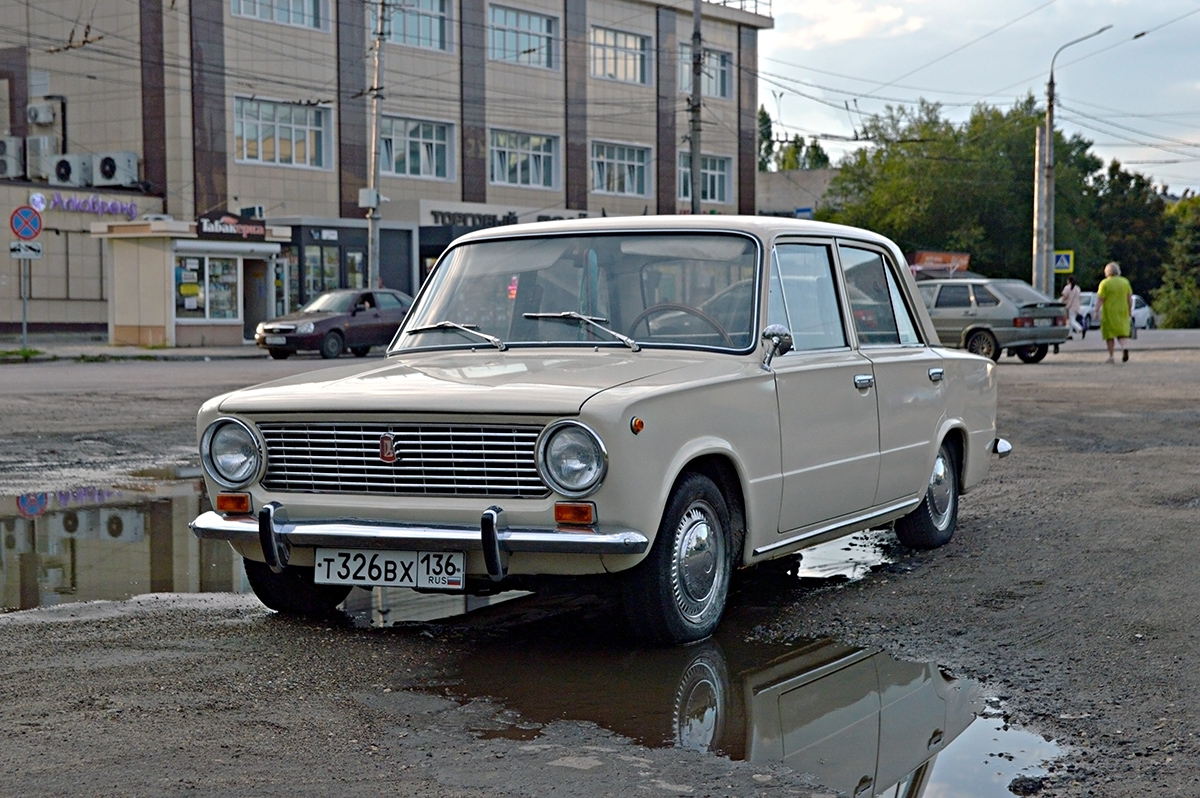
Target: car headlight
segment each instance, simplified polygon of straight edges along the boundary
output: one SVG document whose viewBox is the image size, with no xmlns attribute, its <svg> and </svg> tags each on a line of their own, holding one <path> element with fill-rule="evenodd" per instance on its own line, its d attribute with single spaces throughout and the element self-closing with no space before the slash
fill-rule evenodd
<svg viewBox="0 0 1200 798">
<path fill-rule="evenodd" d="M 257 335 L 263 335 L 265 330 L 265 322 L 261 322 L 257 324 L 255 331 Z"/>
<path fill-rule="evenodd" d="M 573 421 L 562 421 L 548 427 L 543 433 L 538 444 L 538 465 L 541 476 L 555 491 L 572 498 L 578 498 L 593 492 L 601 483 L 607 471 L 607 453 L 600 438 L 588 427 Z"/>
<path fill-rule="evenodd" d="M 201 439 L 201 459 L 206 472 L 216 481 L 225 487 L 240 488 L 251 482 L 259 472 L 263 459 L 259 443 L 247 425 L 239 421 L 227 418 L 216 421 L 207 428 Z"/>
<path fill-rule="evenodd" d="M 299 334 L 311 334 L 314 330 L 314 323 L 311 321 L 305 321 L 298 324 L 295 331 Z"/>
</svg>

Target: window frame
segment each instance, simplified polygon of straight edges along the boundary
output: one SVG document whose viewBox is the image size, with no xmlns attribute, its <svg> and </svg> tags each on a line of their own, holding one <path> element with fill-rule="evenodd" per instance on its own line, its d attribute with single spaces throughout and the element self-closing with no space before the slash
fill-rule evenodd
<svg viewBox="0 0 1200 798">
<path fill-rule="evenodd" d="M 332 21 L 328 0 L 230 0 L 230 15 L 239 19 L 250 19 L 309 30 L 314 30 L 329 33 L 332 29 Z M 309 16 L 312 22 L 295 22 L 290 18 L 296 16 L 296 7 L 301 9 L 300 14 Z M 287 14 L 290 19 L 284 20 L 279 19 L 281 12 Z M 303 11 L 305 5 L 309 6 L 310 12 Z M 249 13 L 245 10 L 250 7 L 255 9 Z"/>
<path fill-rule="evenodd" d="M 648 35 L 606 27 L 601 25 L 591 25 L 588 34 L 588 50 L 589 74 L 592 78 L 632 85 L 650 86 L 653 81 L 653 60 L 650 56 L 654 51 L 652 37 Z M 640 73 L 639 79 L 630 79 L 608 74 L 603 69 L 597 70 L 598 65 L 611 62 L 616 66 L 631 59 L 637 61 L 636 67 Z M 641 49 L 634 49 L 619 43 L 622 38 L 636 39 L 640 41 Z M 609 34 L 616 40 L 611 42 L 601 42 L 596 40 L 597 34 Z"/>
<path fill-rule="evenodd" d="M 402 4 L 393 11 L 390 21 L 391 31 L 387 39 L 388 43 L 434 52 L 451 53 L 454 48 L 454 3 L 450 0 L 406 0 L 406 2 L 416 2 L 418 6 L 412 7 Z M 427 20 L 440 20 L 441 30 L 441 45 L 423 42 L 423 22 Z M 413 38 L 404 38 L 400 28 L 409 28 L 403 21 L 415 17 L 415 24 L 418 30 Z M 441 11 L 424 7 L 436 3 L 441 3 Z"/>
<path fill-rule="evenodd" d="M 703 97 L 730 100 L 734 98 L 734 88 L 733 73 L 735 64 L 733 52 L 704 47 L 705 57 L 702 66 L 702 78 L 701 93 Z M 680 93 L 692 94 L 692 59 L 690 42 L 680 42 L 679 47 L 679 71 L 678 80 Z M 715 87 L 716 91 L 709 90 Z"/>
<path fill-rule="evenodd" d="M 546 191 L 556 191 L 561 189 L 561 176 L 562 148 L 561 137 L 557 135 L 514 130 L 503 128 L 491 128 L 488 132 L 488 181 L 490 185 Z M 550 145 L 551 152 L 540 152 L 532 147 L 528 149 L 514 148 L 518 155 L 525 155 L 531 162 L 550 160 L 550 183 L 532 181 L 532 165 L 530 169 L 531 179 L 529 183 L 513 182 L 497 179 L 497 153 L 498 147 L 496 139 L 498 135 L 516 136 L 531 140 L 535 138 L 545 139 Z M 514 149 L 505 148 L 510 154 Z M 512 171 L 510 167 L 506 172 Z"/>
<path fill-rule="evenodd" d="M 590 142 L 589 149 L 589 192 L 604 196 L 645 198 L 653 196 L 653 170 L 651 166 L 654 160 L 653 150 L 650 146 L 596 139 Z M 626 191 L 613 191 L 597 187 L 597 168 L 598 160 L 596 152 L 598 147 L 608 147 L 620 150 L 638 151 L 644 154 L 645 159 L 640 165 L 641 173 L 641 180 L 644 187 L 642 192 L 638 193 Z M 625 163 L 630 163 L 617 158 L 614 162 L 618 169 Z"/>
<path fill-rule="evenodd" d="M 233 99 L 233 147 L 234 161 L 239 164 L 323 171 L 330 171 L 334 168 L 333 109 L 327 105 L 310 106 L 305 104 L 262 98 L 251 98 L 235 95 Z M 295 163 L 295 133 L 298 129 L 308 131 L 304 139 L 306 154 L 312 149 L 309 145 L 314 141 L 311 133 L 316 132 L 322 162 L 314 163 L 312 157 L 306 157 L 306 162 Z M 281 122 L 279 111 L 287 108 L 291 117 L 298 108 L 306 114 L 317 113 L 322 121 L 321 126 L 314 126 L 306 121 L 298 126 L 294 121 Z M 278 131 L 281 123 L 290 127 L 293 133 L 289 140 L 288 148 L 292 162 L 280 161 L 281 146 Z M 262 129 L 269 126 L 275 129 L 272 141 L 273 161 L 262 158 L 263 145 L 266 140 L 262 133 Z M 246 128 L 249 124 L 256 127 L 256 157 L 248 157 Z M 258 117 L 252 121 L 238 110 L 248 105 L 258 106 Z M 263 120 L 261 108 L 268 105 L 273 108 L 274 118 Z"/>
<path fill-rule="evenodd" d="M 244 293 L 243 257 L 236 255 L 206 255 L 198 253 L 174 253 L 174 291 L 175 301 L 172 307 L 172 315 L 175 323 L 187 325 L 204 324 L 242 324 Z M 231 316 L 213 316 L 213 293 L 211 287 L 214 283 L 211 265 L 213 261 L 222 261 L 224 268 L 232 267 L 233 279 Z M 186 311 L 186 297 L 181 288 L 185 285 L 197 285 L 198 304 L 203 303 L 203 316 L 180 315 L 181 309 Z M 195 280 L 183 279 L 185 272 L 197 275 Z M 217 280 L 217 285 L 230 281 Z M 198 262 L 193 269 L 190 262 Z M 184 298 L 182 309 L 180 299 Z"/>
<path fill-rule="evenodd" d="M 733 167 L 734 159 L 730 156 L 707 154 L 701 153 L 701 203 L 728 205 L 732 203 Z M 679 158 L 677 196 L 678 201 L 690 201 L 691 182 L 690 153 L 681 151 Z M 720 198 L 714 198 L 710 195 L 706 198 L 705 194 L 711 184 L 708 178 L 716 178 L 722 191 Z M 726 169 L 718 174 L 710 167 L 706 168 L 706 160 L 721 163 Z"/>
<path fill-rule="evenodd" d="M 446 182 L 451 182 L 457 179 L 455 152 L 455 125 L 450 122 L 389 114 L 382 117 L 380 128 L 380 145 L 379 152 L 381 173 L 389 177 Z M 426 143 L 427 139 L 410 137 L 407 128 L 412 125 L 428 125 L 444 129 L 445 137 L 441 144 L 445 148 L 444 156 L 445 174 L 400 172 L 395 169 L 397 137 L 394 132 L 390 135 L 383 133 L 388 123 L 394 126 L 398 123 L 403 123 L 406 129 L 401 139 L 406 152 L 406 162 L 413 142 Z M 439 144 L 436 138 L 431 140 L 435 148 Z M 385 139 L 392 141 L 390 145 L 385 145 Z M 384 158 L 390 147 L 390 157 Z"/>
<path fill-rule="evenodd" d="M 844 304 L 850 315 L 850 324 L 858 349 L 878 349 L 890 347 L 916 348 L 928 346 L 920 316 L 913 306 L 913 298 L 909 297 L 899 270 L 899 266 L 891 250 L 875 243 L 851 239 L 838 238 L 834 241 L 839 273 L 845 290 Z M 881 262 L 889 298 L 889 306 L 892 310 L 896 342 L 869 342 L 864 340 L 855 317 L 855 307 L 849 292 L 850 283 L 846 271 L 847 266 L 842 253 L 846 248 L 875 254 Z M 902 311 L 914 340 L 906 343 L 898 314 Z"/>
<path fill-rule="evenodd" d="M 557 72 L 561 60 L 560 51 L 561 23 L 558 17 L 500 4 L 489 4 L 487 26 L 487 61 L 525 66 Z M 546 51 L 545 58 L 538 60 L 521 57 L 528 54 L 536 54 L 543 47 L 531 48 L 521 46 L 523 38 L 543 42 Z M 515 15 L 516 22 L 512 25 L 498 25 L 495 17 L 497 13 Z M 522 26 L 522 21 L 529 22 L 540 20 L 546 23 L 546 31 L 537 31 L 527 24 Z M 507 57 L 512 43 L 512 57 Z M 508 41 L 510 36 L 514 38 L 515 42 Z"/>
</svg>

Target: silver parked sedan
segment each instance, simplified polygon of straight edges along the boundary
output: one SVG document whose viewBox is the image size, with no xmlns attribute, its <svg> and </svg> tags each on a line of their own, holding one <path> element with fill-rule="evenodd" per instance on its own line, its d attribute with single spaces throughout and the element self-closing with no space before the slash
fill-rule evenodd
<svg viewBox="0 0 1200 798">
<path fill-rule="evenodd" d="M 1036 363 L 1044 359 L 1052 346 L 1057 353 L 1058 346 L 1066 340 L 1070 331 L 1064 302 L 1051 299 L 1021 280 L 973 277 L 923 280 L 917 284 L 942 345 L 964 349 L 998 361 L 1004 349 L 1027 363 Z"/>
</svg>

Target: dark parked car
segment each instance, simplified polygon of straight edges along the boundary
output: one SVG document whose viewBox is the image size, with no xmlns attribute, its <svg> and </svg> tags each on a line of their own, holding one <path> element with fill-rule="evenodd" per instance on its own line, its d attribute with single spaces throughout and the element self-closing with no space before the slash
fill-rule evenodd
<svg viewBox="0 0 1200 798">
<path fill-rule="evenodd" d="M 254 339 L 258 346 L 266 349 L 274 359 L 284 359 L 299 350 L 318 350 L 323 358 L 336 358 L 347 350 L 359 357 L 366 356 L 372 346 L 385 346 L 390 343 L 412 303 L 412 298 L 403 292 L 385 289 L 368 290 L 356 289 L 341 289 L 326 292 L 316 297 L 296 312 L 258 324 Z"/>
</svg>

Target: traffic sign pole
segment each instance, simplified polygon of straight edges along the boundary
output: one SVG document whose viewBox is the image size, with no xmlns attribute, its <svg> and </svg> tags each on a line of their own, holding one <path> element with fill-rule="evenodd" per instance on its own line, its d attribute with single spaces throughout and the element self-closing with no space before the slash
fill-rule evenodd
<svg viewBox="0 0 1200 798">
<path fill-rule="evenodd" d="M 19 259 L 19 276 L 22 304 L 22 320 L 21 347 L 23 351 L 28 349 L 27 322 L 27 316 L 29 288 L 28 284 L 29 278 L 29 269 L 30 261 L 27 259 Z"/>
</svg>

